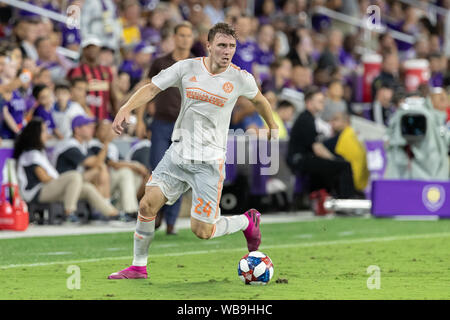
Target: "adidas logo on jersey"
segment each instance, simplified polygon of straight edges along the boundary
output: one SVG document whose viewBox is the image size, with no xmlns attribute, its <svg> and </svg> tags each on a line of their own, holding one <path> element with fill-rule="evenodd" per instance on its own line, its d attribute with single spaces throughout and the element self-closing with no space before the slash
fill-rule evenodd
<svg viewBox="0 0 450 320">
<path fill-rule="evenodd" d="M 197 82 L 197 80 L 195 76 L 192 77 L 188 80 L 192 82 Z"/>
</svg>

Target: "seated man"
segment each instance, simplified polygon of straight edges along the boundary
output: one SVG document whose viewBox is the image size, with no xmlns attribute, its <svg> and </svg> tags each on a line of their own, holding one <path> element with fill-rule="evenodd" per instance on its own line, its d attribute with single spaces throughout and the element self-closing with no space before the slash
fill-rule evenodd
<svg viewBox="0 0 450 320">
<path fill-rule="evenodd" d="M 318 88 L 314 87 L 305 92 L 305 109 L 297 118 L 292 128 L 288 148 L 287 162 L 293 172 L 297 174 L 306 174 L 310 175 L 311 179 L 310 187 L 312 191 L 322 189 L 326 189 L 338 198 L 352 198 L 355 193 L 351 167 L 348 162 L 338 158 L 329 151 L 318 139 L 318 135 L 315 123 L 315 116 L 319 114 L 324 108 L 324 96 Z"/>
<path fill-rule="evenodd" d="M 111 195 L 118 194 L 118 207 L 123 211 L 130 216 L 136 215 L 139 207 L 138 202 L 138 197 L 143 195 L 145 188 L 145 184 L 149 176 L 149 172 L 145 166 L 136 161 L 131 161 L 119 160 L 119 153 L 118 149 L 113 143 L 109 143 L 108 150 L 105 160 L 109 171 L 110 181 Z M 98 123 L 97 129 L 95 134 L 96 138 L 91 140 L 88 145 L 90 154 L 98 155 L 102 150 L 105 144 L 114 139 L 115 135 L 112 129 L 112 125 L 111 121 L 104 119 Z"/>
<path fill-rule="evenodd" d="M 92 118 L 88 118 L 82 115 L 77 115 L 72 121 L 73 137 L 60 142 L 55 146 L 52 157 L 52 163 L 60 174 L 70 170 L 77 170 L 83 174 L 84 181 L 90 182 L 95 185 L 98 190 L 103 197 L 109 200 L 110 194 L 109 173 L 105 161 L 109 143 L 105 143 L 103 149 L 96 155 L 89 153 L 87 144 L 93 137 L 95 128 L 94 124 L 95 120 Z"/>
<path fill-rule="evenodd" d="M 330 121 L 334 135 L 333 137 L 324 141 L 324 145 L 335 155 L 342 158 L 351 164 L 355 188 L 361 195 L 367 185 L 369 177 L 369 172 L 367 167 L 366 152 L 365 148 L 361 142 L 358 139 L 354 130 L 350 125 L 350 118 L 347 112 L 335 112 L 334 114 L 330 114 Z"/>
</svg>

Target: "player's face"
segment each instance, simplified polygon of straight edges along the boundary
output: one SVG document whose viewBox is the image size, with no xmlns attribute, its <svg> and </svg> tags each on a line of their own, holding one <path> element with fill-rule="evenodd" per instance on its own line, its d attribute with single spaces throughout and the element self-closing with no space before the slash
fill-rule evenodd
<svg viewBox="0 0 450 320">
<path fill-rule="evenodd" d="M 236 50 L 236 40 L 233 36 L 224 34 L 217 33 L 215 37 L 212 42 L 207 45 L 210 56 L 214 63 L 221 68 L 225 68 L 230 64 Z"/>
</svg>

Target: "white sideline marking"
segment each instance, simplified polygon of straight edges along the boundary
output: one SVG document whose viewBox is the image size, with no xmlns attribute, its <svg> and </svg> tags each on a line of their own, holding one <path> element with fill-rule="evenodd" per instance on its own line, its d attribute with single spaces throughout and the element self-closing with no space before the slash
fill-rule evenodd
<svg viewBox="0 0 450 320">
<path fill-rule="evenodd" d="M 346 240 L 340 240 L 322 241 L 305 243 L 278 245 L 261 246 L 260 251 L 268 249 L 304 247 L 311 247 L 333 245 L 342 245 L 366 243 L 379 242 L 385 242 L 401 240 L 426 239 L 444 237 L 450 237 L 450 232 L 445 233 L 439 233 L 423 234 L 400 236 L 377 237 L 373 238 L 366 238 Z M 24 267 L 29 267 L 46 266 L 60 264 L 71 264 L 95 262 L 132 259 L 132 256 L 123 256 L 121 257 L 109 257 L 90 259 L 66 261 L 59 261 L 38 263 L 26 264 L 16 264 L 0 266 L 0 269 L 6 269 Z M 190 251 L 174 253 L 165 253 L 152 255 L 148 258 L 157 257 L 164 257 L 177 256 L 218 253 L 218 251 L 225 252 L 229 252 L 246 250 L 246 248 L 242 247 L 240 248 L 235 248 L 210 250 Z"/>
<path fill-rule="evenodd" d="M 304 239 L 308 238 L 312 238 L 313 235 L 311 234 L 302 234 L 294 236 L 294 238 Z"/>
<path fill-rule="evenodd" d="M 344 232 L 339 232 L 338 235 L 339 236 L 341 237 L 353 235 L 355 233 L 352 231 L 342 231 Z"/>
<path fill-rule="evenodd" d="M 46 252 L 42 253 L 39 253 L 39 255 L 68 255 L 73 253 L 71 252 Z"/>
</svg>

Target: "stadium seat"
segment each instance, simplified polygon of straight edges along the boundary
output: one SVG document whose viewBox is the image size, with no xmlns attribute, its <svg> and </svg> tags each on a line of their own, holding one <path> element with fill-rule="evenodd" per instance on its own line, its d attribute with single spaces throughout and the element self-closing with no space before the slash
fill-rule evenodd
<svg viewBox="0 0 450 320">
<path fill-rule="evenodd" d="M 33 201 L 27 204 L 29 209 L 30 221 L 39 224 L 47 224 L 51 225 L 60 224 L 64 221 L 64 210 L 62 202 L 46 203 L 42 203 Z"/>
<path fill-rule="evenodd" d="M 57 225 L 62 224 L 65 220 L 64 208 L 62 202 L 44 203 L 33 201 L 34 202 L 27 203 L 30 217 L 30 221 L 41 225 L 44 224 L 53 225 Z M 79 201 L 77 205 L 77 213 L 83 223 L 87 223 L 91 214 L 90 206 L 84 201 Z"/>
</svg>

